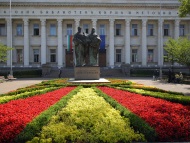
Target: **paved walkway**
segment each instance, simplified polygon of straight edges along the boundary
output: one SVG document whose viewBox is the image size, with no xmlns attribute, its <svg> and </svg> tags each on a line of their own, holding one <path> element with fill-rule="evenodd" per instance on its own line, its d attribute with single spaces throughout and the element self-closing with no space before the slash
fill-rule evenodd
<svg viewBox="0 0 190 143">
<path fill-rule="evenodd" d="M 182 84 L 177 84 L 164 82 L 158 81 L 154 81 L 150 78 L 128 78 L 126 77 L 125 79 L 133 81 L 137 83 L 142 84 L 149 86 L 155 86 L 155 87 L 169 91 L 181 92 L 185 94 L 190 96 L 190 85 Z M 39 78 L 30 78 L 26 79 L 18 79 L 13 81 L 9 81 L 1 83 L 0 84 L 0 94 L 3 94 L 17 89 L 20 88 L 28 86 L 39 83 L 46 80 L 50 80 L 49 79 Z"/>
</svg>

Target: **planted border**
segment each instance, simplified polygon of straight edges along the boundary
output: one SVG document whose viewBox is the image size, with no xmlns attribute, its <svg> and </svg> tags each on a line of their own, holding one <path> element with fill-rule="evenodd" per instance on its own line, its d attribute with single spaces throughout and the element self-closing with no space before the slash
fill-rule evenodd
<svg viewBox="0 0 190 143">
<path fill-rule="evenodd" d="M 10 103 L 2 104 L 0 106 L 0 132 L 0 142 L 11 142 L 11 140 L 15 138 L 25 127 L 27 123 L 28 123 L 43 111 L 47 109 L 58 101 L 65 95 L 69 92 L 75 88 L 73 87 L 66 87 L 61 89 L 44 94 L 43 94 L 39 96 L 30 97 L 26 99 L 21 99 L 9 102 Z"/>
<path fill-rule="evenodd" d="M 141 89 L 127 88 L 125 88 L 112 86 L 111 87 L 122 90 L 127 91 L 134 93 L 140 94 L 146 96 L 151 96 L 157 98 L 163 99 L 171 102 L 178 103 L 185 105 L 190 105 L 190 98 L 187 96 L 173 94 L 165 92 L 166 93 L 162 92 L 157 92 L 149 91 Z"/>
<path fill-rule="evenodd" d="M 110 96 L 119 102 L 119 103 L 127 108 L 142 118 L 147 122 L 153 127 L 154 127 L 158 135 L 159 139 L 159 141 L 190 141 L 190 106 L 186 106 L 176 103 L 172 103 L 162 99 L 157 99 L 153 97 L 141 96 L 143 95 L 128 92 L 123 90 L 115 89 L 107 87 L 99 87 L 102 91 Z"/>
<path fill-rule="evenodd" d="M 139 131 L 139 132 L 144 134 L 146 139 L 148 140 L 146 141 L 156 141 L 157 139 L 157 135 L 154 129 L 147 123 L 141 118 L 133 113 L 125 107 L 123 106 L 118 102 L 106 94 L 101 91 L 101 90 L 97 88 L 93 88 L 98 94 L 98 95 L 103 97 L 112 107 L 120 111 L 121 115 L 127 118 L 129 118 L 131 125 L 134 129 L 135 131 Z"/>
</svg>

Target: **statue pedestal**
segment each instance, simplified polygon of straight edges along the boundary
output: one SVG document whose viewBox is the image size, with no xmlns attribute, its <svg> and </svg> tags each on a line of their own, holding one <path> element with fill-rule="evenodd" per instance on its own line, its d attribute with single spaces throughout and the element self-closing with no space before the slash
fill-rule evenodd
<svg viewBox="0 0 190 143">
<path fill-rule="evenodd" d="M 96 80 L 100 79 L 100 67 L 96 67 L 92 66 L 93 67 L 76 67 L 74 68 L 74 72 L 75 80 Z"/>
</svg>

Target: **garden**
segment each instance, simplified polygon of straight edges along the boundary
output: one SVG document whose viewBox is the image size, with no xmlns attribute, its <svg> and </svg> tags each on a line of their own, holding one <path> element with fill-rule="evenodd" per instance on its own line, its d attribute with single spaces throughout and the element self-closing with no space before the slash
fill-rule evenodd
<svg viewBox="0 0 190 143">
<path fill-rule="evenodd" d="M 0 94 L 0 143 L 20 143 L 24 142 L 31 143 L 36 143 L 40 142 L 49 143 L 67 143 L 74 142 L 78 143 L 93 142 L 91 143 L 100 142 L 112 143 L 131 142 L 186 142 L 190 141 L 190 97 L 185 96 L 181 93 L 165 91 L 154 87 L 137 84 L 127 80 L 115 79 L 108 79 L 111 83 L 93 84 L 78 84 L 68 83 L 66 78 L 61 79 L 56 79 L 42 82 L 42 83 L 23 88 L 18 89 L 5 94 Z"/>
</svg>

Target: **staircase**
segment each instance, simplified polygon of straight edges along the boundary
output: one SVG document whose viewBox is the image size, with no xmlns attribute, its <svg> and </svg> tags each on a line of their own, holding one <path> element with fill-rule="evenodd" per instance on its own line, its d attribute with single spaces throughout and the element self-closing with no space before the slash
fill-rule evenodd
<svg viewBox="0 0 190 143">
<path fill-rule="evenodd" d="M 108 68 L 100 68 L 100 77 L 102 78 L 107 77 L 111 78 L 118 77 L 125 77 L 125 75 L 123 74 L 121 69 L 119 68 L 112 68 L 114 69 Z M 61 78 L 74 78 L 74 68 L 62 68 L 61 71 Z M 50 78 L 59 78 L 59 69 L 57 68 L 52 68 L 49 74 L 47 75 L 45 75 L 45 77 Z"/>
</svg>

